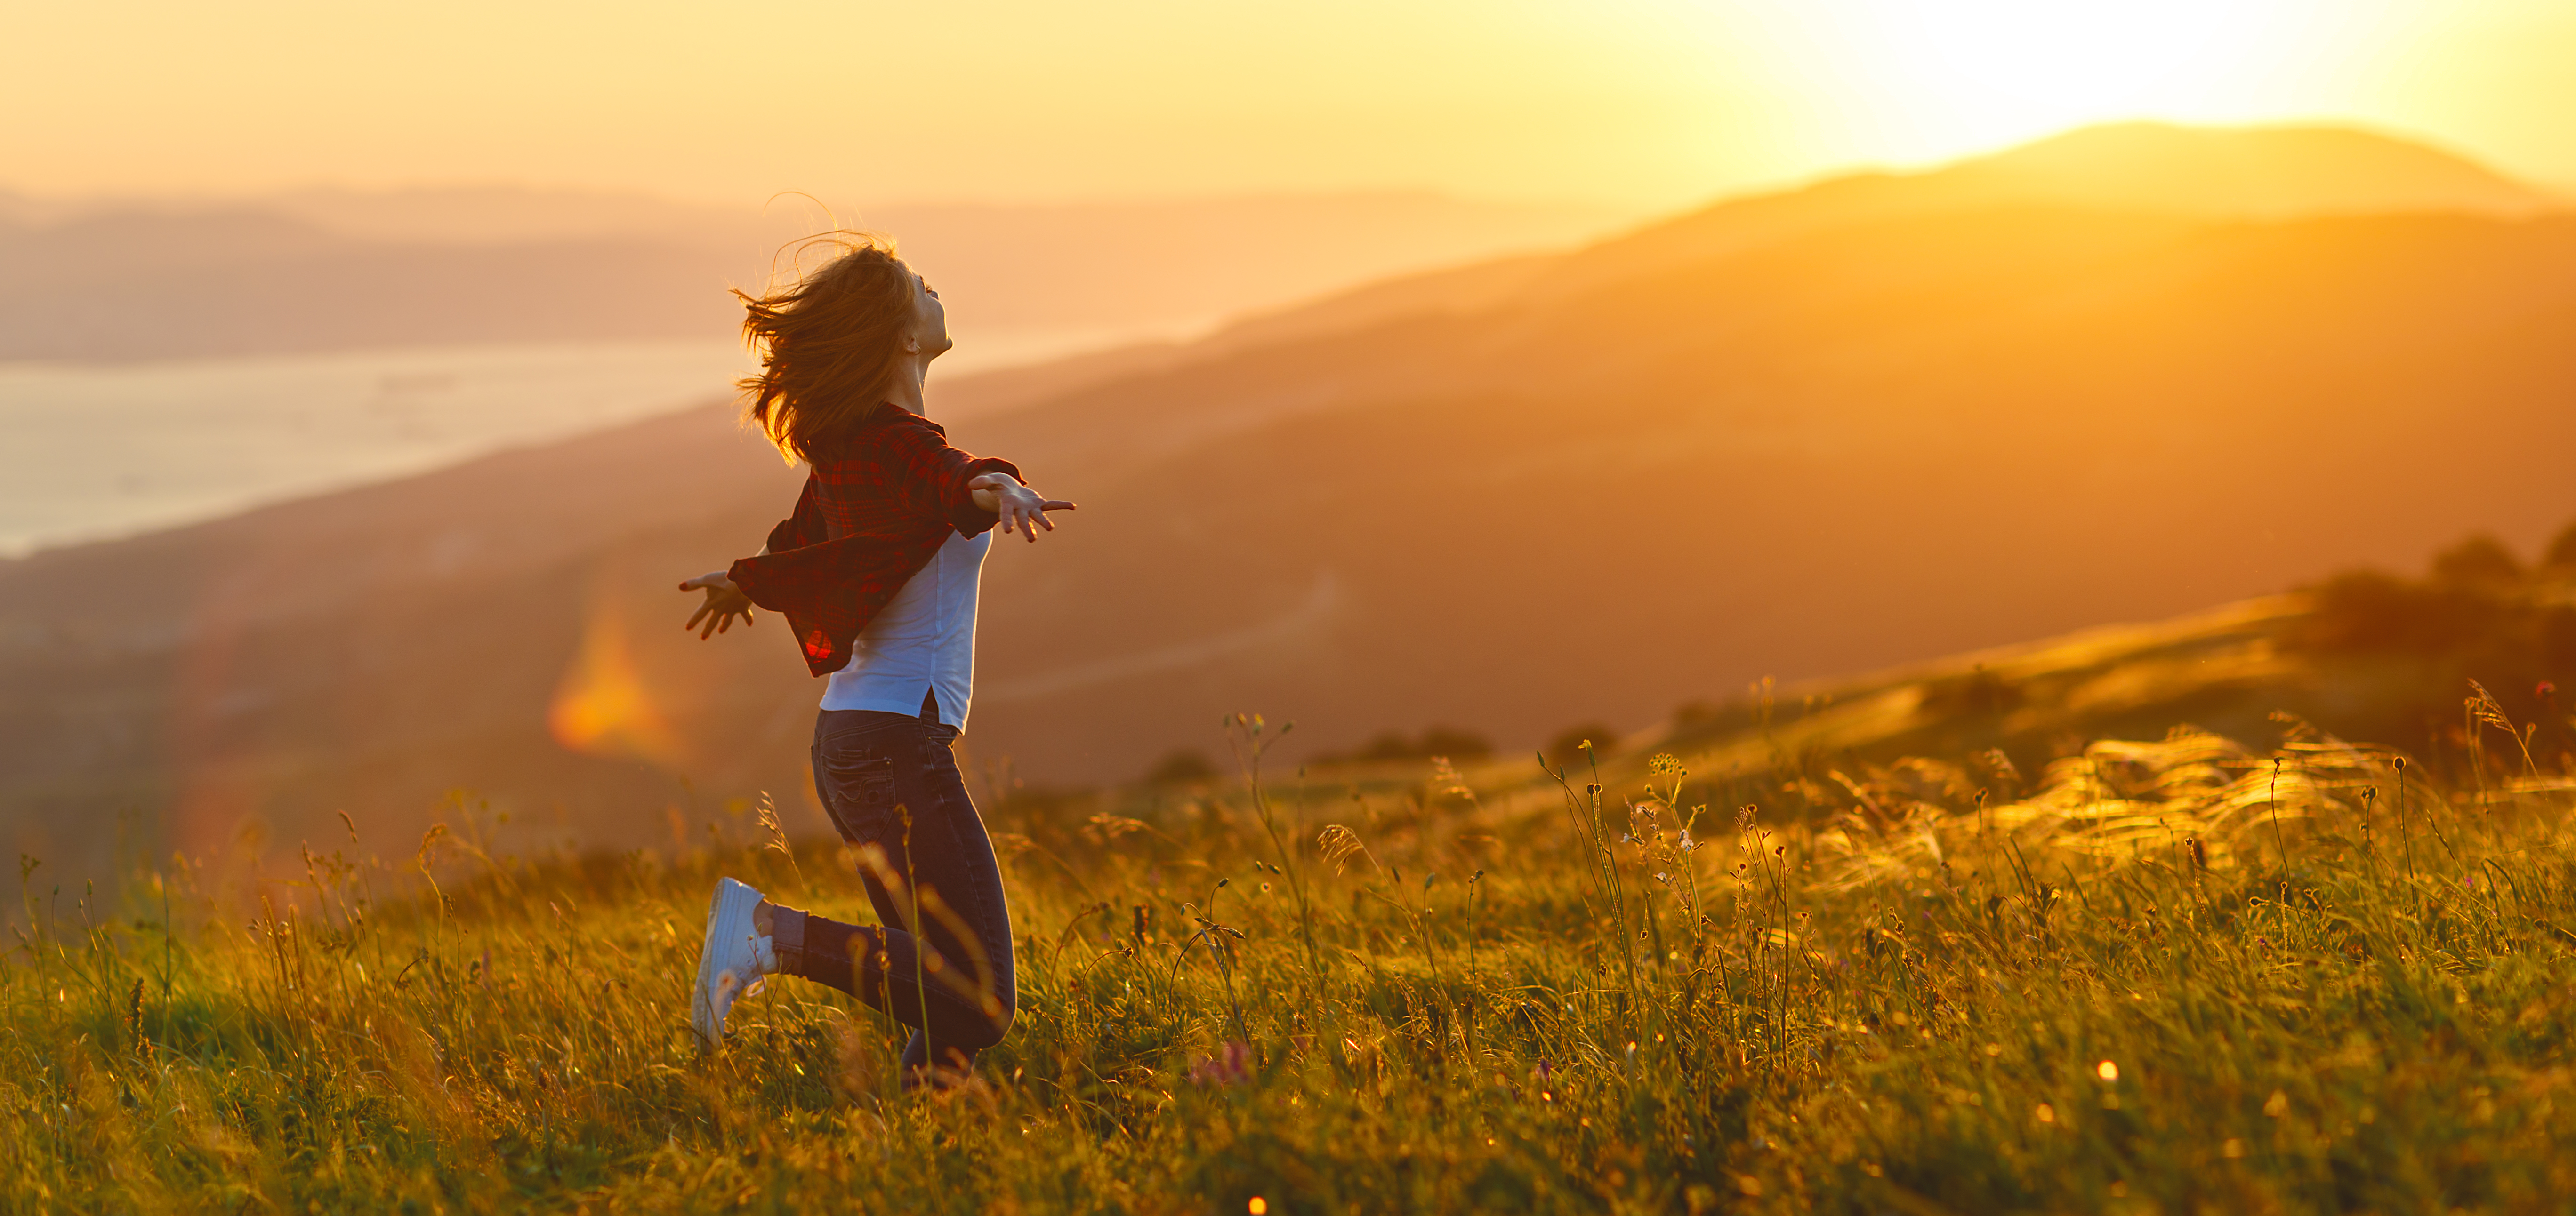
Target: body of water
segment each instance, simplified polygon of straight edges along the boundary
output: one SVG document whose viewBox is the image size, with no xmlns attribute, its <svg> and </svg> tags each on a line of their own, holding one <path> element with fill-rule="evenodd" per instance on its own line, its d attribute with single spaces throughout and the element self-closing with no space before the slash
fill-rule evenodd
<svg viewBox="0 0 2576 1216">
<path fill-rule="evenodd" d="M 262 504 L 416 473 L 507 447 L 548 441 L 729 398 L 732 381 L 753 368 L 740 343 L 729 341 L 636 342 L 474 347 L 166 361 L 112 365 L 0 364 L 0 556 L 171 527 L 227 515 Z M 982 335 L 961 332 L 959 349 L 939 363 L 944 376 L 1038 361 L 1152 335 L 1126 332 L 1052 330 Z"/>
</svg>

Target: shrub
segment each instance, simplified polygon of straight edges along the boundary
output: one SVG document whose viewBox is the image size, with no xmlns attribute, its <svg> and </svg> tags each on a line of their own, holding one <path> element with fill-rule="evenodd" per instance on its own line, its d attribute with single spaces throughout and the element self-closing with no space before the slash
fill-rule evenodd
<svg viewBox="0 0 2576 1216">
<path fill-rule="evenodd" d="M 1181 748 L 1169 752 L 1147 773 L 1146 781 L 1155 784 L 1185 784 L 1205 781 L 1218 776 L 1218 769 L 1205 753 L 1195 748 Z"/>
<path fill-rule="evenodd" d="M 2523 567 L 2509 549 L 2492 536 L 2482 534 L 2469 537 L 2436 555 L 2430 568 L 2434 582 L 2474 587 L 2496 587 L 2519 583 L 2526 576 Z"/>
</svg>

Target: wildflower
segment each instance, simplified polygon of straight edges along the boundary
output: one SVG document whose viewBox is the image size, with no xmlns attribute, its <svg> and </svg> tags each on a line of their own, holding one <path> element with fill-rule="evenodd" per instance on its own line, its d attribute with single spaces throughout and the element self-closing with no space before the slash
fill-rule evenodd
<svg viewBox="0 0 2576 1216">
<path fill-rule="evenodd" d="M 1680 832 L 1678 847 L 1679 851 L 1686 853 L 1694 851 L 1698 846 L 1697 841 L 1693 838 L 1688 830 L 1684 829 Z"/>
<path fill-rule="evenodd" d="M 1190 1067 L 1189 1076 L 1194 1084 L 1228 1086 L 1241 1083 L 1250 1078 L 1250 1055 L 1248 1045 L 1241 1042 L 1228 1041 L 1219 1055 L 1195 1060 Z"/>
</svg>

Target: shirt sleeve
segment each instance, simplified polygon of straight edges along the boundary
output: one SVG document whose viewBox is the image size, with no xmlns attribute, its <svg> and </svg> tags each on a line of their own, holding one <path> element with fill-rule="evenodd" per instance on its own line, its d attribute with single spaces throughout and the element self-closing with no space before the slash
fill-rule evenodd
<svg viewBox="0 0 2576 1216">
<path fill-rule="evenodd" d="M 971 537 L 993 528 L 998 518 L 976 505 L 968 482 L 986 473 L 1000 472 L 1021 480 L 1020 469 L 1008 460 L 976 456 L 946 444 L 944 429 L 914 415 L 897 421 L 886 443 L 889 462 L 898 466 L 895 483 L 913 510 L 945 520 L 960 535 Z"/>
<path fill-rule="evenodd" d="M 815 476 L 810 472 L 790 517 L 776 524 L 766 538 L 766 552 L 779 553 L 820 543 L 827 538 L 826 526 L 822 517 Z"/>
</svg>

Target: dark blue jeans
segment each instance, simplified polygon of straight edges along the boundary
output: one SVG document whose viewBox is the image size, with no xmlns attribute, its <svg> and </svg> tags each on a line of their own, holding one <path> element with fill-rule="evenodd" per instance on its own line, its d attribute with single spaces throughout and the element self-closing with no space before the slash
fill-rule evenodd
<svg viewBox="0 0 2576 1216">
<path fill-rule="evenodd" d="M 1010 920 L 994 850 L 957 767 L 950 746 L 957 733 L 926 708 L 920 718 L 865 710 L 821 712 L 812 749 L 813 771 L 820 799 L 845 840 L 860 851 L 860 874 L 880 924 L 848 925 L 810 914 L 782 913 L 775 936 L 784 970 L 839 988 L 915 1029 L 902 1057 L 908 1066 L 970 1067 L 978 1051 L 1001 1041 L 1014 1016 L 1015 991 Z"/>
</svg>

